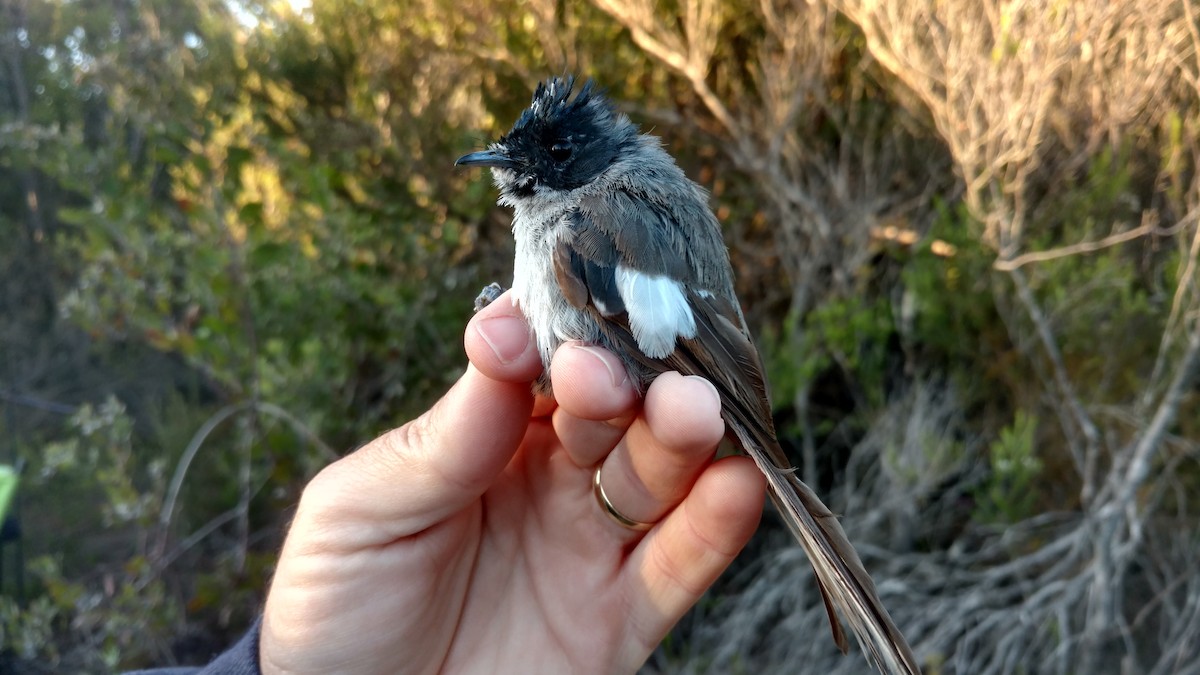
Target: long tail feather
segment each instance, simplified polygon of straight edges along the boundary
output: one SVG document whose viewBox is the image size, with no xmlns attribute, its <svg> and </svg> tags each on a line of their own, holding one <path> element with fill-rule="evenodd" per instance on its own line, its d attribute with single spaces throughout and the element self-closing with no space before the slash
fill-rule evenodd
<svg viewBox="0 0 1200 675">
<path fill-rule="evenodd" d="M 837 518 L 809 487 L 796 476 L 778 442 L 773 425 L 761 362 L 736 308 L 724 306 L 718 298 L 693 297 L 699 333 L 696 340 L 684 340 L 669 360 L 671 366 L 696 372 L 712 380 L 722 394 L 723 417 L 744 451 L 754 460 L 767 479 L 771 498 L 810 560 L 829 618 L 834 640 L 844 654 L 848 649 L 848 640 L 837 617 L 838 613 L 846 620 L 863 649 L 883 672 L 895 675 L 918 675 L 921 671 L 914 654 L 883 605 L 871 579 Z"/>
<path fill-rule="evenodd" d="M 837 519 L 808 486 L 797 478 L 792 471 L 779 468 L 762 449 L 752 433 L 739 422 L 729 420 L 732 429 L 746 451 L 767 478 L 772 499 L 811 561 L 830 619 L 835 640 L 844 653 L 847 649 L 846 638 L 833 612 L 835 607 L 849 624 L 861 646 L 884 673 L 919 675 L 920 668 L 909 646 L 883 606 L 871 580 Z"/>
<path fill-rule="evenodd" d="M 695 338 L 679 340 L 676 350 L 664 360 L 652 359 L 642 354 L 628 326 L 613 319 L 602 324 L 606 336 L 617 352 L 632 355 L 638 366 L 655 373 L 671 370 L 704 376 L 713 383 L 721 394 L 723 417 L 744 452 L 750 456 L 767 478 L 771 498 L 810 560 L 829 617 L 834 640 L 844 653 L 848 650 L 848 641 L 837 615 L 846 620 L 864 651 L 879 669 L 889 675 L 919 675 L 921 671 L 913 652 L 885 609 L 869 576 L 836 517 L 809 487 L 796 476 L 776 438 L 761 362 L 735 306 L 719 297 L 692 295 L 690 299 L 694 310 L 698 334 Z"/>
</svg>

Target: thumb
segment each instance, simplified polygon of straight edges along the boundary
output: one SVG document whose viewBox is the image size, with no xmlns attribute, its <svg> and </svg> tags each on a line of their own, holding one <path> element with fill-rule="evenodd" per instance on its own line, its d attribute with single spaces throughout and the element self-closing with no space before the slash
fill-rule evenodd
<svg viewBox="0 0 1200 675">
<path fill-rule="evenodd" d="M 306 488 L 296 517 L 299 522 L 309 514 L 319 514 L 320 530 L 327 532 L 331 540 L 314 544 L 354 550 L 391 542 L 423 531 L 460 511 L 483 494 L 510 460 L 525 435 L 533 405 L 530 382 L 542 369 L 528 326 L 507 297 L 502 297 L 473 318 L 467 327 L 466 347 L 472 363 L 448 392 L 426 413 L 397 429 L 388 432 L 323 470 Z"/>
</svg>

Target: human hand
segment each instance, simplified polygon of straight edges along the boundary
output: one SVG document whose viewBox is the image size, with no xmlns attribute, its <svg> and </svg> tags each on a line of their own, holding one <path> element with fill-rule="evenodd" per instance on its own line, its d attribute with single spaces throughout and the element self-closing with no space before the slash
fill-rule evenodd
<svg viewBox="0 0 1200 675">
<path fill-rule="evenodd" d="M 265 607 L 259 654 L 263 673 L 635 672 L 673 625 L 736 556 L 756 528 L 763 502 L 764 478 L 750 460 L 740 456 L 711 461 L 724 430 L 716 390 L 704 380 L 670 373 L 658 377 L 641 401 L 616 357 L 598 348 L 567 344 L 556 353 L 551 371 L 557 402 L 532 397 L 529 385 L 542 368 L 521 313 L 505 295 L 474 317 L 465 332 L 469 370 L 429 412 L 327 467 L 307 486 L 282 552 Z M 611 503 L 629 518 L 655 524 L 647 533 L 622 527 L 605 514 L 591 490 L 595 467 L 602 462 L 603 488 Z"/>
</svg>

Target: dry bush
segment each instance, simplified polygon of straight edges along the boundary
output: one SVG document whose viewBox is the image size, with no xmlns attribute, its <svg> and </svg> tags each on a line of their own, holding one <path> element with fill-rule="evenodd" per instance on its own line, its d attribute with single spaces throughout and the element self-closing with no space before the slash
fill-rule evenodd
<svg viewBox="0 0 1200 675">
<path fill-rule="evenodd" d="M 717 137 L 733 168 L 754 186 L 761 209 L 770 216 L 772 247 L 762 257 L 772 257 L 784 274 L 784 306 L 799 314 L 809 310 L 824 296 L 853 292 L 856 273 L 869 257 L 872 228 L 909 217 L 917 205 L 927 205 L 947 170 L 941 149 L 923 149 L 905 126 L 913 122 L 902 108 L 889 105 L 870 78 L 844 62 L 852 34 L 833 8 L 816 2 L 763 0 L 745 17 L 745 8 L 712 0 L 684 1 L 676 22 L 647 0 L 596 0 L 596 4 L 628 29 L 635 44 L 689 85 L 700 104 L 698 125 Z M 753 24 L 740 30 L 755 37 L 744 54 L 723 54 L 722 29 L 733 20 Z M 737 251 L 748 235 L 731 222 L 731 245 Z"/>
<path fill-rule="evenodd" d="M 1195 134 L 1197 33 L 1190 3 L 1153 1 L 1134 3 L 989 2 L 977 7 L 966 3 L 844 3 L 843 9 L 864 30 L 871 52 L 923 102 L 950 149 L 965 186 L 965 200 L 997 254 L 996 269 L 1009 276 L 1016 299 L 1011 331 L 1034 331 L 1042 353 L 1029 355 L 1049 370 L 1053 383 L 1047 394 L 1079 476 L 1079 507 L 1068 526 L 1029 533 L 1037 539 L 1015 540 L 1012 550 L 1029 552 L 990 567 L 965 594 L 1010 598 L 982 614 L 967 602 L 941 602 L 942 637 L 933 639 L 936 651 L 951 654 L 955 672 L 1097 672 L 1111 669 L 1132 672 L 1168 672 L 1199 667 L 1196 649 L 1177 628 L 1196 623 L 1194 544 L 1166 545 L 1180 515 L 1160 512 L 1161 491 L 1171 489 L 1181 462 L 1164 458 L 1172 441 L 1181 451 L 1194 453 L 1194 446 L 1168 437 L 1192 381 L 1200 352 L 1199 302 L 1194 275 L 1200 183 L 1163 165 L 1155 201 L 1143 209 L 1142 223 L 1102 222 L 1089 240 L 1043 251 L 1025 252 L 1026 228 L 1054 205 L 1046 187 L 1055 188 L 1103 149 L 1141 142 L 1169 120 L 1188 119 L 1185 139 Z M 1174 243 L 1187 251 L 1172 283 L 1174 295 L 1155 369 L 1136 400 L 1102 401 L 1083 393 L 1067 367 L 1052 321 L 1027 280 L 1023 265 L 1084 253 L 1148 236 L 1176 235 Z M 1191 145 L 1178 160 L 1194 169 L 1196 147 Z M 1174 189 L 1185 196 L 1175 205 L 1161 195 Z M 1195 538 L 1195 530 L 1186 526 L 1181 542 Z M 1096 422 L 1101 406 L 1106 417 L 1121 423 Z"/>
<path fill-rule="evenodd" d="M 1057 444 L 1036 446 L 1037 461 L 1065 458 L 1071 494 L 1032 517 L 1001 527 L 963 521 L 964 501 L 981 477 L 972 460 L 986 444 L 974 438 L 950 389 L 917 382 L 872 416 L 872 428 L 859 443 L 832 501 L 879 583 L 881 595 L 931 671 L 963 673 L 1057 672 L 1200 673 L 1200 576 L 1194 506 L 1187 498 L 1200 446 L 1176 432 L 1181 407 L 1192 401 L 1200 351 L 1200 294 L 1195 267 L 1200 248 L 1200 181 L 1196 173 L 1200 116 L 1200 32 L 1189 0 L 1130 2 L 841 0 L 832 4 L 762 1 L 755 16 L 762 33 L 754 63 L 740 71 L 719 60 L 719 34 L 730 13 L 711 0 L 682 1 L 678 22 L 664 19 L 644 0 L 595 0 L 628 29 L 635 43 L 691 87 L 735 166 L 753 180 L 776 221 L 775 240 L 789 278 L 792 310 L 802 313 L 825 297 L 852 290 L 849 280 L 865 264 L 871 227 L 885 221 L 922 222 L 931 191 L 960 196 L 979 229 L 973 234 L 995 253 L 990 291 L 1035 395 L 1017 405 L 1041 411 Z M 691 670 L 862 672 L 861 660 L 831 657 L 823 617 L 801 554 L 786 547 L 759 560 L 737 580 L 745 589 L 685 629 L 696 640 L 681 656 Z M 1127 329 L 1161 331 L 1158 351 L 1125 390 L 1107 388 L 1068 361 L 1062 335 L 1073 306 L 1039 293 L 1039 266 L 1115 248 L 1162 270 L 1151 322 Z M 1061 200 L 1105 156 L 1134 157 L 1139 171 L 1150 174 L 1132 220 L 1117 212 L 1077 223 Z M 930 122 L 940 148 L 914 134 L 896 115 L 873 115 L 861 98 L 867 78 L 850 78 L 851 92 L 836 62 L 851 34 L 837 29 L 841 15 L 860 29 L 869 55 L 887 72 L 890 99 Z M 958 177 L 957 192 L 937 180 L 945 155 Z M 813 133 L 817 117 L 839 133 L 833 144 Z M 1102 362 L 1113 358 L 1101 351 L 1082 355 Z M 1061 290 L 1086 297 L 1087 285 Z"/>
</svg>

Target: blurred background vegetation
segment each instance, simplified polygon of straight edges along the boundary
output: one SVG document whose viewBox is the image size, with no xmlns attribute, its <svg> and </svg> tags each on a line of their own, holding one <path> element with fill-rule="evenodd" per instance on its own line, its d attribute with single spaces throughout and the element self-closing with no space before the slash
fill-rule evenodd
<svg viewBox="0 0 1200 675">
<path fill-rule="evenodd" d="M 1192 0 L 1086 3 L 1057 0 L 593 0 L 326 0 L 256 3 L 231 0 L 0 0 L 0 463 L 21 468 L 0 551 L 0 666 L 11 672 L 106 672 L 139 666 L 202 662 L 231 643 L 256 615 L 291 508 L 306 480 L 322 465 L 426 407 L 465 367 L 460 335 L 479 287 L 512 274 L 508 222 L 485 175 L 452 170 L 453 159 L 505 131 L 539 80 L 568 70 L 596 78 L 643 128 L 662 136 L 687 173 L 710 189 L 735 261 L 740 294 L 769 366 L 777 413 L 797 465 L 840 514 L 894 615 L 931 673 L 1200 673 L 1200 413 L 1196 377 L 1200 340 L 1197 10 Z M 770 514 L 747 553 L 647 663 L 646 672 L 864 672 L 863 660 L 836 654 L 804 559 Z"/>
</svg>

